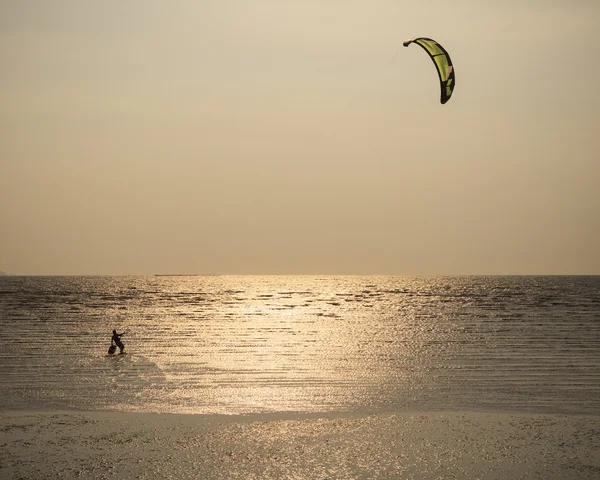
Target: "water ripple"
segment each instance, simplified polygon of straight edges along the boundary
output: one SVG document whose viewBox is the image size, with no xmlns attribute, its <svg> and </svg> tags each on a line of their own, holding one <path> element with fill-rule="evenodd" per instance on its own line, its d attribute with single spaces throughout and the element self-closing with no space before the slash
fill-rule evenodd
<svg viewBox="0 0 600 480">
<path fill-rule="evenodd" d="M 88 409 L 221 413 L 379 409 L 486 409 L 600 414 L 600 277 L 331 277 L 0 277 L 0 408 L 62 407 Z M 124 338 L 128 355 L 106 356 L 112 328 L 130 331 Z"/>
</svg>

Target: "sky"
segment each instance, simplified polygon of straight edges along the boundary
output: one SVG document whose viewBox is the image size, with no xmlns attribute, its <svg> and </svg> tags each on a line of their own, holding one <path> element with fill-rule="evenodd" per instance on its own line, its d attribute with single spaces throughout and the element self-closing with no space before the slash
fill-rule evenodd
<svg viewBox="0 0 600 480">
<path fill-rule="evenodd" d="M 422 275 L 483 274 L 600 274 L 600 61 L 600 7 L 595 0 L 419 1 L 385 0 L 161 0 L 57 1 L 1 0 L 0 17 L 0 271 L 21 275 L 202 274 L 373 274 Z M 447 105 L 439 103 L 439 82 L 432 62 L 419 46 L 402 47 L 403 40 L 420 36 L 435 38 L 450 52 L 456 73 L 456 90 Z"/>
</svg>

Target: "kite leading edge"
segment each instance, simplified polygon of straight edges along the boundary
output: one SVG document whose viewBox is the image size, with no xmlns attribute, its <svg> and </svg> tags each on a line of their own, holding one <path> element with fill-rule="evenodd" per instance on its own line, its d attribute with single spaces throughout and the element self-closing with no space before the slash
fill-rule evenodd
<svg viewBox="0 0 600 480">
<path fill-rule="evenodd" d="M 432 39 L 424 37 L 409 39 L 402 44 L 407 47 L 412 43 L 416 43 L 426 51 L 436 66 L 440 82 L 441 92 L 441 103 L 444 104 L 449 100 L 453 92 L 455 85 L 455 75 L 453 66 L 449 54 L 439 43 Z"/>
</svg>

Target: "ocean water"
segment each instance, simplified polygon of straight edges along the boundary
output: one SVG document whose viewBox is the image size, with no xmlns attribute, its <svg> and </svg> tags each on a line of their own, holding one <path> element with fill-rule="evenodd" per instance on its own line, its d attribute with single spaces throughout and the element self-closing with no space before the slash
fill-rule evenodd
<svg viewBox="0 0 600 480">
<path fill-rule="evenodd" d="M 59 409 L 189 413 L 317 412 L 476 411 L 600 414 L 600 276 L 435 277 L 335 276 L 172 276 L 120 277 L 0 277 L 0 409 Z M 107 356 L 112 330 L 125 331 L 125 355 Z"/>
</svg>

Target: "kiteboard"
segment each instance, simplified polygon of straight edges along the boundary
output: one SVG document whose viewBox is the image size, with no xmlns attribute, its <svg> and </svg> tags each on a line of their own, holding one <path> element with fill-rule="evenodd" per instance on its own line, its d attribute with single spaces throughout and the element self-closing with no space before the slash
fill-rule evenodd
<svg viewBox="0 0 600 480">
<path fill-rule="evenodd" d="M 115 353 L 117 346 L 113 344 L 111 344 L 108 350 L 108 353 L 109 355 L 113 355 Z"/>
</svg>

